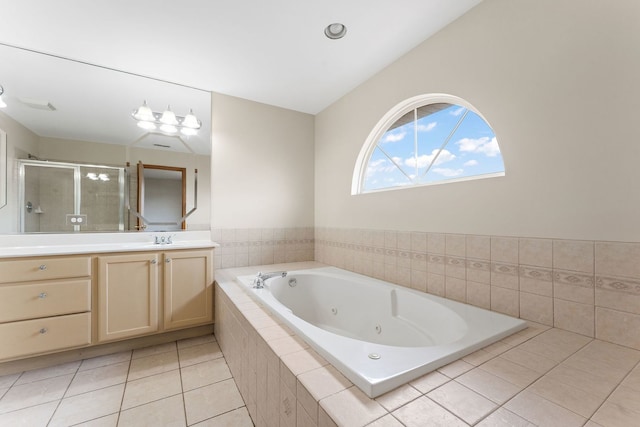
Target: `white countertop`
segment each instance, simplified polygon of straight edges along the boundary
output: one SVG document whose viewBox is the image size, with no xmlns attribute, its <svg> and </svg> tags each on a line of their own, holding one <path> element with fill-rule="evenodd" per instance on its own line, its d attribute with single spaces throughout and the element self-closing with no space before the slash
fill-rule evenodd
<svg viewBox="0 0 640 427">
<path fill-rule="evenodd" d="M 58 234 L 0 235 L 0 258 L 28 256 L 64 255 L 80 254 L 140 251 L 161 251 L 187 249 L 214 248 L 220 245 L 210 239 L 210 231 L 183 232 L 171 233 L 166 232 L 158 233 L 98 233 Z M 172 243 L 154 244 L 155 236 L 172 237 Z"/>
</svg>

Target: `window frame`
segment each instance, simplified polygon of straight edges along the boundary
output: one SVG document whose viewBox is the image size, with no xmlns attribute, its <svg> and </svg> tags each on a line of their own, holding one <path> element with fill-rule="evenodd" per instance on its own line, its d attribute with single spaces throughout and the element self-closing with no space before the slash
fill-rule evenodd
<svg viewBox="0 0 640 427">
<path fill-rule="evenodd" d="M 419 183 L 369 190 L 364 190 L 363 188 L 369 161 L 382 137 L 396 121 L 409 112 L 423 106 L 439 103 L 446 103 L 463 107 L 477 114 L 489 127 L 495 135 L 495 131 L 488 121 L 471 103 L 457 96 L 441 93 L 433 93 L 415 96 L 402 101 L 389 110 L 376 124 L 367 137 L 356 159 L 352 180 L 351 195 L 369 194 L 378 192 L 443 184 L 464 181 L 506 176 L 506 167 L 502 150 L 500 150 L 504 171 L 450 179 L 424 183 Z"/>
</svg>

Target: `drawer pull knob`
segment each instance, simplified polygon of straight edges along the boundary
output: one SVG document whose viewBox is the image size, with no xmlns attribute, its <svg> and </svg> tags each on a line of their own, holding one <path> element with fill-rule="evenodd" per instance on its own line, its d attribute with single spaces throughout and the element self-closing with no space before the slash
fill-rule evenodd
<svg viewBox="0 0 640 427">
<path fill-rule="evenodd" d="M 153 259 L 149 262 L 152 264 L 156 264 L 157 263 L 156 259 Z"/>
<path fill-rule="evenodd" d="M 43 299 L 47 297 L 47 293 L 45 292 L 41 292 L 43 293 L 40 293 L 38 297 L 41 299 Z"/>
<path fill-rule="evenodd" d="M 170 263 L 171 262 L 171 258 L 167 257 L 165 261 L 166 263 Z"/>
<path fill-rule="evenodd" d="M 39 270 L 43 271 L 47 269 L 47 266 L 44 264 L 43 264 L 39 266 Z"/>
<path fill-rule="evenodd" d="M 39 331 L 40 334 L 46 334 L 48 332 L 47 328 L 41 328 Z"/>
</svg>

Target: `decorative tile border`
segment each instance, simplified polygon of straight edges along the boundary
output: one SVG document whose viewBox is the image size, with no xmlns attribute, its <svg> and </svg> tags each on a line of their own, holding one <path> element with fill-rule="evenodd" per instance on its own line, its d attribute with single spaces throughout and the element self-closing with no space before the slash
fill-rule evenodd
<svg viewBox="0 0 640 427">
<path fill-rule="evenodd" d="M 617 292 L 635 295 L 640 295 L 640 280 L 635 280 L 620 278 L 598 276 L 596 278 L 595 285 L 597 288 L 609 291 Z"/>
<path fill-rule="evenodd" d="M 586 288 L 594 288 L 594 281 L 593 276 L 589 276 L 572 272 L 559 270 L 554 270 L 553 276 L 554 282 L 562 283 L 563 284 L 577 287 Z"/>
<path fill-rule="evenodd" d="M 526 266 L 520 266 L 519 273 L 520 277 L 543 281 L 548 282 L 553 282 L 553 274 L 552 270 Z"/>
</svg>

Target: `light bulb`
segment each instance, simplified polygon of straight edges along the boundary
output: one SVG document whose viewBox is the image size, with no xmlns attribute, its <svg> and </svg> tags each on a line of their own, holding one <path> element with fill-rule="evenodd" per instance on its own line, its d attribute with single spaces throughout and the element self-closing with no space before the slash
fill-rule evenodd
<svg viewBox="0 0 640 427">
<path fill-rule="evenodd" d="M 137 126 L 143 129 L 148 130 L 154 130 L 156 129 L 156 125 L 154 123 L 147 121 L 139 121 L 137 124 Z"/>
<path fill-rule="evenodd" d="M 175 126 L 168 124 L 164 124 L 160 126 L 160 130 L 166 133 L 175 133 L 177 132 L 177 128 Z"/>
<path fill-rule="evenodd" d="M 192 136 L 197 134 L 197 129 L 195 129 L 187 127 L 183 127 L 180 131 L 183 135 L 188 136 Z"/>
<path fill-rule="evenodd" d="M 3 101 L 1 95 L 0 98 L 0 108 L 4 108 L 7 107 L 7 104 Z"/>
</svg>

